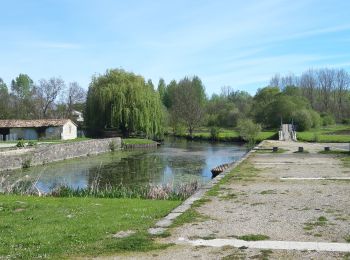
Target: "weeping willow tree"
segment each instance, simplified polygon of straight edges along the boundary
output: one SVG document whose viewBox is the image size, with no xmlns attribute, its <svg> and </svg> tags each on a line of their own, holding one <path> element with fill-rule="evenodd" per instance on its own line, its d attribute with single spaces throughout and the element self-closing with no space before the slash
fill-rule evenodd
<svg viewBox="0 0 350 260">
<path fill-rule="evenodd" d="M 86 125 L 92 134 L 97 134 L 106 129 L 115 129 L 121 132 L 124 136 L 128 136 L 132 133 L 143 133 L 150 138 L 157 138 L 163 135 L 163 112 L 159 94 L 154 90 L 152 86 L 146 83 L 143 77 L 118 69 L 113 70 L 109 70 L 103 75 L 93 77 L 92 81 L 90 84 L 87 97 L 85 118 L 86 116 Z"/>
</svg>

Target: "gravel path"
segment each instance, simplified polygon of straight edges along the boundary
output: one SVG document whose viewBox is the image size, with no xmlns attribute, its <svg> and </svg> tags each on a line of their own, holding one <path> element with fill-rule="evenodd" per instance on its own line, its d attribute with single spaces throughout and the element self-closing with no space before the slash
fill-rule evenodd
<svg viewBox="0 0 350 260">
<path fill-rule="evenodd" d="M 218 196 L 208 198 L 210 200 L 195 210 L 206 216 L 206 220 L 185 224 L 177 228 L 171 229 L 171 236 L 159 240 L 164 243 L 174 243 L 178 245 L 162 251 L 139 254 L 123 255 L 120 259 L 135 259 L 139 258 L 146 259 L 221 259 L 226 256 L 230 259 L 261 258 L 265 256 L 271 259 L 332 259 L 350 257 L 349 253 L 341 252 L 279 250 L 240 249 L 229 246 L 218 248 L 203 246 L 191 246 L 178 239 L 193 240 L 204 238 L 209 243 L 211 239 L 230 239 L 252 234 L 268 236 L 268 240 L 275 241 L 326 242 L 346 243 L 350 238 L 350 180 L 281 180 L 282 177 L 297 178 L 323 178 L 350 177 L 350 168 L 345 168 L 338 156 L 327 154 L 318 154 L 324 146 L 339 147 L 343 145 L 298 143 L 292 142 L 266 141 L 263 146 L 268 147 L 277 146 L 288 151 L 281 153 L 271 153 L 257 152 L 251 155 L 245 163 L 251 163 L 253 167 L 259 169 L 257 176 L 247 179 L 234 179 L 220 187 Z M 308 153 L 294 153 L 301 145 Z"/>
</svg>

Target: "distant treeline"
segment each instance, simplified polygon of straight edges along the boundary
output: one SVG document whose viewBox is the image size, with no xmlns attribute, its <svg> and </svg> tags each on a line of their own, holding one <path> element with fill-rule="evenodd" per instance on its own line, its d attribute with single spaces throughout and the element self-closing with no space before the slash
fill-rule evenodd
<svg viewBox="0 0 350 260">
<path fill-rule="evenodd" d="M 55 118 L 68 118 L 72 115 L 72 110 L 83 110 L 86 97 L 86 90 L 80 86 L 79 86 L 77 82 L 72 82 L 67 85 L 61 78 L 53 77 L 49 79 L 42 79 L 35 83 L 27 74 L 18 74 L 20 75 L 11 81 L 10 88 L 0 77 L 0 119 L 32 119 Z"/>
<path fill-rule="evenodd" d="M 198 126 L 219 127 L 236 127 L 239 121 L 243 119 L 250 119 L 259 124 L 264 128 L 277 128 L 281 122 L 287 123 L 293 122 L 300 131 L 337 122 L 342 123 L 349 123 L 350 113 L 350 74 L 343 69 L 333 69 L 325 68 L 317 70 L 309 70 L 298 76 L 291 75 L 283 76 L 276 75 L 272 77 L 268 86 L 257 90 L 254 96 L 245 91 L 237 90 L 228 86 L 222 87 L 221 93 L 206 97 L 205 88 L 200 78 L 196 76 L 184 78 L 178 81 L 172 80 L 168 84 L 161 78 L 156 87 L 151 80 L 145 80 L 142 76 L 119 69 L 109 70 L 104 74 L 93 77 L 87 92 L 75 82 L 66 85 L 61 78 L 42 79 L 36 85 L 27 74 L 21 74 L 11 82 L 10 90 L 0 78 L 0 119 L 13 118 L 20 118 L 24 119 L 39 118 L 68 117 L 73 109 L 84 111 L 85 123 L 90 132 L 96 135 L 106 130 L 116 130 L 127 136 L 134 133 L 153 138 L 161 138 L 165 130 L 170 127 L 176 132 L 182 132 L 186 131 L 191 135 Z"/>
<path fill-rule="evenodd" d="M 350 113 L 350 78 L 349 73 L 342 69 L 326 69 L 308 70 L 298 77 L 293 75 L 283 76 L 276 75 L 270 80 L 270 84 L 266 87 L 258 89 L 256 94 L 252 96 L 246 91 L 235 90 L 230 86 L 222 87 L 221 94 L 213 94 L 209 99 L 204 96 L 204 88 L 199 78 L 193 78 L 201 90 L 191 92 L 182 90 L 180 85 L 189 80 L 186 78 L 178 82 L 172 80 L 167 86 L 161 78 L 157 87 L 162 101 L 168 112 L 168 125 L 172 127 L 174 131 L 182 131 L 183 126 L 187 126 L 189 134 L 193 131 L 193 127 L 201 125 L 207 126 L 236 127 L 239 120 L 249 118 L 260 124 L 265 128 L 276 128 L 282 123 L 294 123 L 300 131 L 323 125 L 327 125 L 335 123 L 349 123 Z M 182 96 L 182 102 L 178 101 L 178 96 Z M 192 107 L 197 103 L 196 110 Z M 187 112 L 188 118 L 184 118 Z"/>
</svg>

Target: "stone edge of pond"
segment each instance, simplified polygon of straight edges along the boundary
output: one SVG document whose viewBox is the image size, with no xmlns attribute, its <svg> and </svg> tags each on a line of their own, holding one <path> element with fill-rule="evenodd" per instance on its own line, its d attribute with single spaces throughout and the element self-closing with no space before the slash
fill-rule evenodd
<svg viewBox="0 0 350 260">
<path fill-rule="evenodd" d="M 201 187 L 192 195 L 188 198 L 180 205 L 174 209 L 166 216 L 157 222 L 154 227 L 148 229 L 148 233 L 152 235 L 159 235 L 165 232 L 167 228 L 171 226 L 174 220 L 181 215 L 191 208 L 192 204 L 196 201 L 202 198 L 208 190 L 209 190 L 219 182 L 223 178 L 250 156 L 250 155 L 256 151 L 255 149 L 251 149 L 250 151 L 245 154 L 242 158 L 232 164 L 232 165 L 209 182 Z M 260 142 L 256 147 L 261 147 L 266 140 Z"/>
</svg>

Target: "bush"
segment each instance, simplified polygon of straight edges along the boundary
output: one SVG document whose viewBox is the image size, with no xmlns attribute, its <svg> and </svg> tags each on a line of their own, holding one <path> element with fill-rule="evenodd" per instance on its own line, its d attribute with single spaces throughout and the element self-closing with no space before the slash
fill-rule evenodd
<svg viewBox="0 0 350 260">
<path fill-rule="evenodd" d="M 321 115 L 323 123 L 323 127 L 324 126 L 334 125 L 335 123 L 335 119 L 333 115 L 329 114 L 325 114 Z"/>
<path fill-rule="evenodd" d="M 313 126 L 313 122 L 311 114 L 308 110 L 304 109 L 302 110 L 296 111 L 293 118 L 295 123 L 297 127 L 296 130 L 299 131 L 304 131 L 308 130 Z"/>
<path fill-rule="evenodd" d="M 343 119 L 342 122 L 343 124 L 350 125 L 350 119 Z"/>
<path fill-rule="evenodd" d="M 213 141 L 217 141 L 219 138 L 219 133 L 220 131 L 218 127 L 211 127 L 210 130 L 210 139 Z"/>
<path fill-rule="evenodd" d="M 247 141 L 250 146 L 253 146 L 255 143 L 258 136 L 261 131 L 261 125 L 259 124 L 254 123 L 251 119 L 240 119 L 238 122 L 238 129 L 240 136 L 243 140 Z"/>
<path fill-rule="evenodd" d="M 312 119 L 312 128 L 319 128 L 322 124 L 322 120 L 320 116 L 317 112 L 313 110 L 309 110 L 310 115 Z"/>
<path fill-rule="evenodd" d="M 24 140 L 19 140 L 16 145 L 16 147 L 23 148 L 25 147 L 25 143 Z"/>
<path fill-rule="evenodd" d="M 37 145 L 37 143 L 36 142 L 31 140 L 32 141 L 29 141 L 27 145 L 32 147 Z"/>
</svg>

